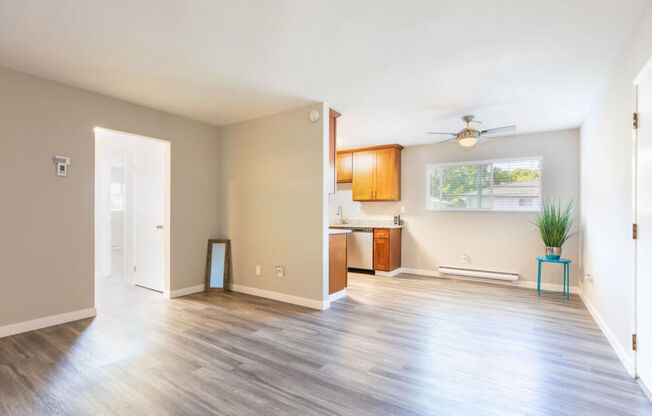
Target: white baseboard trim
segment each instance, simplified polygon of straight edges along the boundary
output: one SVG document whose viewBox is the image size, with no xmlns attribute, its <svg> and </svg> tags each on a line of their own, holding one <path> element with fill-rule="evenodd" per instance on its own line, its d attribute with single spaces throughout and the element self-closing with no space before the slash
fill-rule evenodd
<svg viewBox="0 0 652 416">
<path fill-rule="evenodd" d="M 445 278 L 450 279 L 486 283 L 515 287 L 520 287 L 530 289 L 537 289 L 537 282 L 533 281 L 524 281 L 520 280 L 516 282 L 503 281 L 490 279 L 451 275 L 441 275 L 438 271 L 423 269 L 401 268 L 399 273 L 411 274 L 423 276 Z M 563 284 L 542 283 L 541 290 L 550 291 L 563 292 Z M 575 286 L 570 286 L 570 293 L 579 293 L 579 288 Z"/>
<path fill-rule="evenodd" d="M 243 293 L 251 295 L 293 304 L 319 310 L 327 310 L 330 306 L 330 300 L 320 301 L 302 297 L 266 290 L 235 284 L 231 284 L 230 289 L 235 292 Z"/>
<path fill-rule="evenodd" d="M 333 302 L 342 298 L 346 297 L 346 288 L 343 289 L 330 295 L 329 296 L 329 302 Z"/>
<path fill-rule="evenodd" d="M 640 378 L 636 377 L 636 381 L 637 383 L 643 391 L 644 393 L 650 401 L 651 403 L 652 401 L 652 392 L 651 392 Z"/>
<path fill-rule="evenodd" d="M 197 285 L 180 289 L 169 291 L 168 290 L 164 291 L 164 295 L 169 299 L 185 296 L 196 293 L 202 292 L 206 289 L 204 284 L 199 284 L 201 285 Z"/>
<path fill-rule="evenodd" d="M 423 276 L 438 277 L 442 277 L 437 271 L 433 270 L 422 269 L 406 268 L 403 267 L 398 269 L 401 273 L 418 275 Z"/>
<path fill-rule="evenodd" d="M 375 271 L 375 273 L 376 275 L 393 277 L 401 273 L 402 271 L 402 269 L 400 267 L 389 272 L 381 271 Z"/>
<path fill-rule="evenodd" d="M 635 372 L 634 363 L 628 355 L 625 348 L 621 345 L 615 336 L 597 310 L 580 289 L 578 293 L 581 299 L 606 338 L 627 371 L 632 377 L 635 377 Z"/>
<path fill-rule="evenodd" d="M 7 325 L 0 327 L 0 338 L 44 328 L 96 316 L 96 308 L 88 308 L 80 310 L 54 315 L 44 317 L 32 320 Z"/>
</svg>

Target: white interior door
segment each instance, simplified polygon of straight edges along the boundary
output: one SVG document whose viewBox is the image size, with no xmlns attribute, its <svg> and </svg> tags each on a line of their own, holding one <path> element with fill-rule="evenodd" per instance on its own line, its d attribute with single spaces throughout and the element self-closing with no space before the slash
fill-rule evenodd
<svg viewBox="0 0 652 416">
<path fill-rule="evenodd" d="M 652 254 L 652 201 L 652 69 L 639 80 L 637 91 L 638 100 L 637 107 L 638 118 L 637 141 L 637 174 L 636 195 L 638 234 L 636 245 L 637 272 L 637 300 L 636 304 L 637 316 L 637 375 L 649 390 L 652 386 Z"/>
<path fill-rule="evenodd" d="M 153 148 L 134 152 L 134 278 L 134 284 L 162 292 L 165 288 L 165 228 L 165 146 L 158 146 Z"/>
</svg>

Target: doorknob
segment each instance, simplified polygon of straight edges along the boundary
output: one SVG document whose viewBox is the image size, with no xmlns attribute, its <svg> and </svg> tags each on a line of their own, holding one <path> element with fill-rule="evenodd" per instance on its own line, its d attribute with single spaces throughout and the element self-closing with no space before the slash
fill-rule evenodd
<svg viewBox="0 0 652 416">
<path fill-rule="evenodd" d="M 163 225 L 156 225 L 156 229 L 163 229 Z"/>
</svg>

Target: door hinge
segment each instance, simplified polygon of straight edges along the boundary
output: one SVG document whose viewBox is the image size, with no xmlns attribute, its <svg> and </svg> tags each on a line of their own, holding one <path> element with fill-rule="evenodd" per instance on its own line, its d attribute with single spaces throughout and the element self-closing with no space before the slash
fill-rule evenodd
<svg viewBox="0 0 652 416">
<path fill-rule="evenodd" d="M 635 224 L 632 224 L 632 237 L 633 239 L 637 239 L 638 232 L 637 229 L 637 224 L 633 223 Z"/>
<path fill-rule="evenodd" d="M 633 128 L 635 131 L 638 127 L 638 113 L 633 113 Z"/>
<path fill-rule="evenodd" d="M 133 271 L 136 272 L 137 269 L 135 264 L 133 267 Z"/>
<path fill-rule="evenodd" d="M 632 348 L 635 352 L 637 349 L 637 334 L 632 334 Z"/>
</svg>

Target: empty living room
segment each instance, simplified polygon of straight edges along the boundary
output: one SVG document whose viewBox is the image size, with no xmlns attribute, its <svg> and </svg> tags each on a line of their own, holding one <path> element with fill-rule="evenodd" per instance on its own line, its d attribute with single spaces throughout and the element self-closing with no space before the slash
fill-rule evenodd
<svg viewBox="0 0 652 416">
<path fill-rule="evenodd" d="M 217 415 L 652 416 L 652 0 L 249 0 L 0 0 L 0 415 Z"/>
</svg>

